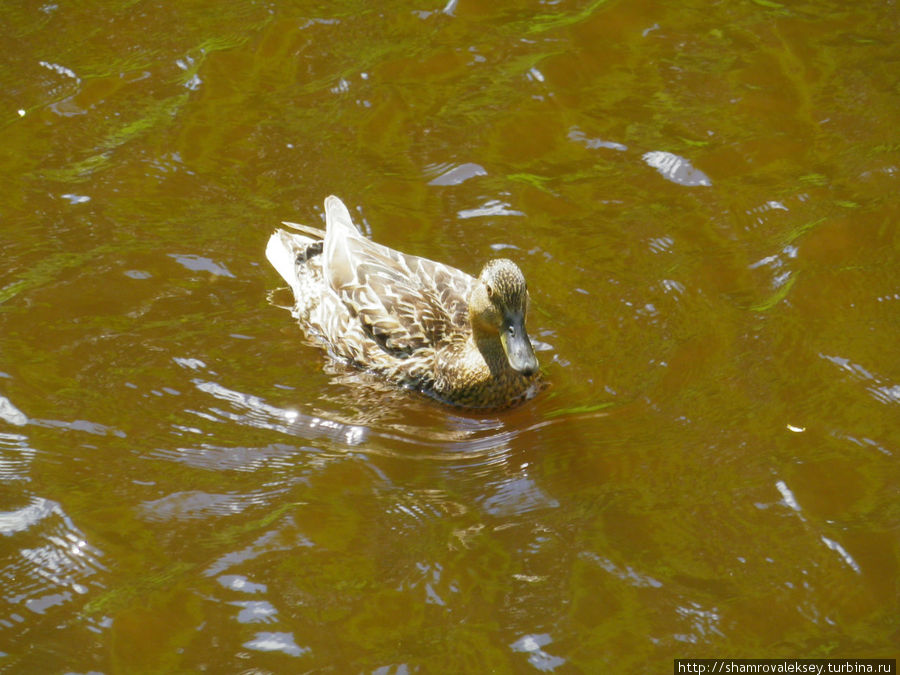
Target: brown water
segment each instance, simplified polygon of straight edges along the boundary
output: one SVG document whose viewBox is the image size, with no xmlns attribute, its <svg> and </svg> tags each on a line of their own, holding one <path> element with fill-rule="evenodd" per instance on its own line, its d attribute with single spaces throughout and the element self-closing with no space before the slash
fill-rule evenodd
<svg viewBox="0 0 900 675">
<path fill-rule="evenodd" d="M 900 13 L 894 1 L 576 2 L 459 3 L 399 3 L 4 3 L 0 8 L 0 482 L 0 671 L 14 673 L 290 673 L 671 672 L 673 657 L 897 656 L 900 642 L 900 201 Z M 505 415 L 467 416 L 332 367 L 267 295 L 281 283 L 262 255 L 268 235 L 282 218 L 319 224 L 323 197 L 337 193 L 378 242 L 475 272 L 489 256 L 510 256 L 524 269 L 533 296 L 529 327 L 551 389 Z"/>
</svg>

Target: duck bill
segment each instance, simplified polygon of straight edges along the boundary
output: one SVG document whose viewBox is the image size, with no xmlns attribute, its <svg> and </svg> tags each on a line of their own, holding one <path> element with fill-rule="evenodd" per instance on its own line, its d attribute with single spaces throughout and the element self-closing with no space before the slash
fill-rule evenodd
<svg viewBox="0 0 900 675">
<path fill-rule="evenodd" d="M 539 365 L 530 341 L 525 330 L 524 322 L 521 318 L 510 323 L 501 333 L 501 343 L 510 365 L 514 370 L 524 375 L 529 376 L 538 371 Z"/>
</svg>

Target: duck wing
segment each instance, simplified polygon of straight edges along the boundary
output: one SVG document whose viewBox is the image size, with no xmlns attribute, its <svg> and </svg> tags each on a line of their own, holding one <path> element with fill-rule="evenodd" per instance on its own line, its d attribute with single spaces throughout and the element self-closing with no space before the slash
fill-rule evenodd
<svg viewBox="0 0 900 675">
<path fill-rule="evenodd" d="M 463 334 L 468 328 L 467 298 L 475 279 L 454 267 L 396 251 L 365 238 L 353 224 L 346 208 L 335 196 L 326 200 L 326 230 L 323 271 L 330 285 L 367 334 L 387 352 L 398 358 L 406 358 L 423 349 L 432 348 L 438 343 L 454 335 Z"/>
</svg>

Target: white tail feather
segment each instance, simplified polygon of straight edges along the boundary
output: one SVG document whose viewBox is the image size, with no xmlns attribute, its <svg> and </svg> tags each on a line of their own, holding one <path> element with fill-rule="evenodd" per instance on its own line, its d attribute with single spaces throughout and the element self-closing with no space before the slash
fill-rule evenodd
<svg viewBox="0 0 900 675">
<path fill-rule="evenodd" d="M 349 211 L 340 199 L 332 195 L 325 199 L 326 231 L 324 251 L 323 271 L 332 288 L 339 288 L 350 282 L 354 277 L 354 273 L 351 255 L 347 249 L 348 239 L 361 236 L 359 231 L 353 223 Z"/>
<path fill-rule="evenodd" d="M 267 245 L 265 254 L 270 263 L 284 280 L 289 284 L 296 297 L 298 292 L 298 282 L 295 270 L 295 262 L 296 256 L 294 250 L 285 242 L 284 237 L 289 236 L 287 232 L 277 231 L 271 235 Z"/>
</svg>

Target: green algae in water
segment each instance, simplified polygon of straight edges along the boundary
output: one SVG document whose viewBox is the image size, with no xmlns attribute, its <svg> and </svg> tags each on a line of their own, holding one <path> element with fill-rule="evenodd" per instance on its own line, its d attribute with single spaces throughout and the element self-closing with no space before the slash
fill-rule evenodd
<svg viewBox="0 0 900 675">
<path fill-rule="evenodd" d="M 796 280 L 796 276 L 792 276 L 780 287 L 770 296 L 764 301 L 754 306 L 750 307 L 751 311 L 758 312 L 764 312 L 769 310 L 785 299 L 794 284 Z"/>
<path fill-rule="evenodd" d="M 150 131 L 170 124 L 178 112 L 188 100 L 189 93 L 185 93 L 154 102 L 146 106 L 144 114 L 132 121 L 109 132 L 99 144 L 95 153 L 62 169 L 46 169 L 41 171 L 42 177 L 67 183 L 76 183 L 85 181 L 93 174 L 107 166 L 110 160 L 112 151 L 144 135 Z"/>
<path fill-rule="evenodd" d="M 550 178 L 529 173 L 517 173 L 507 175 L 507 179 L 524 183 L 549 194 L 553 194 L 546 184 L 551 180 Z"/>
<path fill-rule="evenodd" d="M 545 417 L 550 419 L 562 416 L 567 416 L 592 413 L 607 409 L 614 406 L 614 402 L 609 401 L 597 404 L 570 407 L 553 410 L 546 413 Z"/>
<path fill-rule="evenodd" d="M 195 567 L 194 563 L 176 562 L 159 571 L 145 575 L 131 582 L 120 585 L 110 589 L 85 604 L 82 610 L 83 614 L 89 616 L 100 613 L 108 613 L 131 605 L 137 598 L 148 595 L 160 590 L 170 588 L 172 582 Z"/>
<path fill-rule="evenodd" d="M 791 244 L 808 231 L 814 228 L 826 220 L 827 218 L 823 217 L 816 220 L 805 223 L 791 231 L 785 239 L 785 244 Z"/>
<path fill-rule="evenodd" d="M 801 176 L 799 180 L 804 183 L 816 187 L 824 187 L 827 185 L 828 181 L 827 177 L 821 174 L 816 173 L 812 173 Z"/>
<path fill-rule="evenodd" d="M 89 616 L 100 613 L 107 613 L 133 605 L 138 599 L 169 589 L 175 581 L 197 567 L 197 563 L 178 561 L 160 570 L 137 578 L 108 590 L 84 605 L 82 613 Z M 300 504 L 291 502 L 280 506 L 264 516 L 253 521 L 215 531 L 205 540 L 198 540 L 196 547 L 218 550 L 222 544 L 231 544 L 240 540 L 244 535 L 267 528 L 287 511 Z"/>
<path fill-rule="evenodd" d="M 117 250 L 114 245 L 103 245 L 89 251 L 81 253 L 64 252 L 51 255 L 21 274 L 18 279 L 0 290 L 0 306 L 24 291 L 33 288 L 42 286 L 68 269 L 81 266 L 88 261 L 105 253 Z"/>
<path fill-rule="evenodd" d="M 269 526 L 279 518 L 286 512 L 303 504 L 300 502 L 290 502 L 282 505 L 272 511 L 259 519 L 213 532 L 209 537 L 209 541 L 218 545 L 223 543 L 228 544 L 232 543 L 240 539 L 245 534 L 263 529 Z"/>
<path fill-rule="evenodd" d="M 189 51 L 187 58 L 179 62 L 183 67 L 183 73 L 175 80 L 185 86 L 195 78 L 209 55 L 215 52 L 228 50 L 241 46 L 249 39 L 247 35 L 233 35 L 208 38 L 195 48 Z"/>
<path fill-rule="evenodd" d="M 598 8 L 607 3 L 607 0 L 596 0 L 576 14 L 559 13 L 538 15 L 531 23 L 528 29 L 528 33 L 538 33 L 579 23 L 590 17 Z"/>
</svg>

